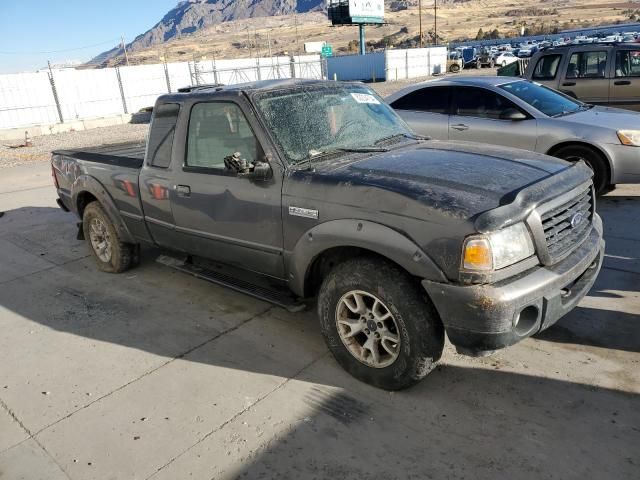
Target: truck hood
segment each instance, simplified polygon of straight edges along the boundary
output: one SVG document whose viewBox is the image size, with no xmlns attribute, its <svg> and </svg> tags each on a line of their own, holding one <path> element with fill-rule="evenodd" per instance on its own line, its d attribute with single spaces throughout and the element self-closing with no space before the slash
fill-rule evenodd
<svg viewBox="0 0 640 480">
<path fill-rule="evenodd" d="M 573 123 L 592 126 L 614 130 L 629 129 L 636 129 L 640 128 L 640 113 L 609 107 L 599 106 L 595 106 L 590 109 L 556 118 L 558 120 Z"/>
<path fill-rule="evenodd" d="M 318 174 L 338 177 L 344 182 L 354 185 L 373 187 L 408 197 L 427 207 L 445 212 L 451 216 L 469 218 L 477 214 L 509 202 L 523 188 L 568 168 L 571 164 L 555 158 L 522 150 L 463 142 L 429 141 L 415 145 L 340 164 L 327 165 L 318 169 Z M 567 184 L 567 191 L 572 187 Z"/>
</svg>

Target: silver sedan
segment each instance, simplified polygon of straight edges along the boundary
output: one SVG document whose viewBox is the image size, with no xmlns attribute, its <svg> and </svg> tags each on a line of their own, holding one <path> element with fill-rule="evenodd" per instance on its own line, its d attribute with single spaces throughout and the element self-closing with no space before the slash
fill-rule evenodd
<svg viewBox="0 0 640 480">
<path fill-rule="evenodd" d="M 392 94 L 386 100 L 417 133 L 441 140 L 468 141 L 513 147 L 547 154 L 570 161 L 584 160 L 594 171 L 594 185 L 599 194 L 618 183 L 640 183 L 640 113 L 618 109 L 589 105 L 536 83 L 518 78 L 502 77 L 459 77 L 454 79 L 443 78 L 417 84 Z"/>
</svg>

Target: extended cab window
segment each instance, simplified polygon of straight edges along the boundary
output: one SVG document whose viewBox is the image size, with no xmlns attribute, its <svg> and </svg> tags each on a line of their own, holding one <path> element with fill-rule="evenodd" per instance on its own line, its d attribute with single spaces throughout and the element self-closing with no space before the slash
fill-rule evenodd
<svg viewBox="0 0 640 480">
<path fill-rule="evenodd" d="M 450 87 L 433 87 L 431 88 L 425 88 L 413 91 L 395 101 L 391 105 L 394 109 L 403 110 L 411 110 L 445 114 L 449 112 Z"/>
<path fill-rule="evenodd" d="M 562 58 L 562 54 L 554 54 L 552 55 L 546 55 L 539 59 L 533 72 L 532 78 L 536 80 L 553 80 L 556 76 L 561 58 Z"/>
<path fill-rule="evenodd" d="M 607 56 L 607 51 L 590 51 L 588 52 L 578 52 L 571 55 L 566 74 L 566 78 L 605 78 L 606 74 Z"/>
<path fill-rule="evenodd" d="M 224 159 L 236 152 L 240 152 L 241 158 L 253 163 L 258 157 L 258 144 L 246 118 L 241 110 L 236 104 L 229 102 L 215 102 L 210 103 L 198 103 L 192 107 L 188 133 L 186 166 L 220 169 L 225 169 Z"/>
<path fill-rule="evenodd" d="M 175 129 L 180 108 L 178 104 L 160 104 L 154 109 L 153 116 L 152 127 L 150 128 L 147 157 L 151 166 L 162 168 L 166 168 L 170 165 Z"/>
<path fill-rule="evenodd" d="M 460 116 L 465 116 L 481 118 L 499 119 L 501 114 L 508 109 L 515 109 L 521 111 L 515 104 L 504 97 L 496 93 L 482 88 L 470 87 L 458 87 L 456 90 L 454 113 Z"/>
<path fill-rule="evenodd" d="M 616 52 L 616 58 L 615 77 L 640 77 L 640 49 L 638 50 L 621 50 Z"/>
</svg>

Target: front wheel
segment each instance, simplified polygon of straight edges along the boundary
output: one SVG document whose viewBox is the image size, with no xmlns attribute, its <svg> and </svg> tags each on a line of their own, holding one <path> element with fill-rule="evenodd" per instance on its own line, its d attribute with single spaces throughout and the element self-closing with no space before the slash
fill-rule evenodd
<svg viewBox="0 0 640 480">
<path fill-rule="evenodd" d="M 116 229 L 104 210 L 98 202 L 91 202 L 84 210 L 82 219 L 83 225 L 83 231 L 89 247 L 99 269 L 105 272 L 112 273 L 119 273 L 128 269 L 131 265 L 136 253 L 134 246 L 121 241 Z"/>
<path fill-rule="evenodd" d="M 460 70 L 460 66 L 458 64 L 454 64 L 450 66 L 450 72 L 455 73 L 459 72 Z"/>
<path fill-rule="evenodd" d="M 353 376 L 362 381 L 387 390 L 397 390 L 409 387 L 423 378 L 434 368 L 442 353 L 444 342 L 444 330 L 437 313 L 425 294 L 409 275 L 394 265 L 375 258 L 362 257 L 347 261 L 335 267 L 323 281 L 318 298 L 318 311 L 322 333 L 329 348 L 340 365 Z"/>
<path fill-rule="evenodd" d="M 607 188 L 610 182 L 607 168 L 605 163 L 605 159 L 601 155 L 591 148 L 581 145 L 571 145 L 562 148 L 554 153 L 554 156 L 571 162 L 575 162 L 582 160 L 591 168 L 594 173 L 593 180 L 594 188 L 597 195 L 602 195 L 607 192 Z"/>
</svg>

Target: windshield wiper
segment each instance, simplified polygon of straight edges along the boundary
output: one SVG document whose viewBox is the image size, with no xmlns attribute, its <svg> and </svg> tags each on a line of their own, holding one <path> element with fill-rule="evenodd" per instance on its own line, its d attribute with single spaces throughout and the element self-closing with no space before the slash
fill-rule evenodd
<svg viewBox="0 0 640 480">
<path fill-rule="evenodd" d="M 322 151 L 311 151 L 309 155 L 303 159 L 296 162 L 296 164 L 300 164 L 306 162 L 310 163 L 314 160 L 321 159 L 339 154 L 346 153 L 362 153 L 381 152 L 385 152 L 390 151 L 386 148 L 380 147 L 341 147 Z"/>
<path fill-rule="evenodd" d="M 415 140 L 429 140 L 430 137 L 405 133 L 399 133 L 391 135 L 382 138 L 374 142 L 374 145 L 378 145 L 389 142 L 393 140 L 403 138 L 407 138 Z"/>
</svg>

